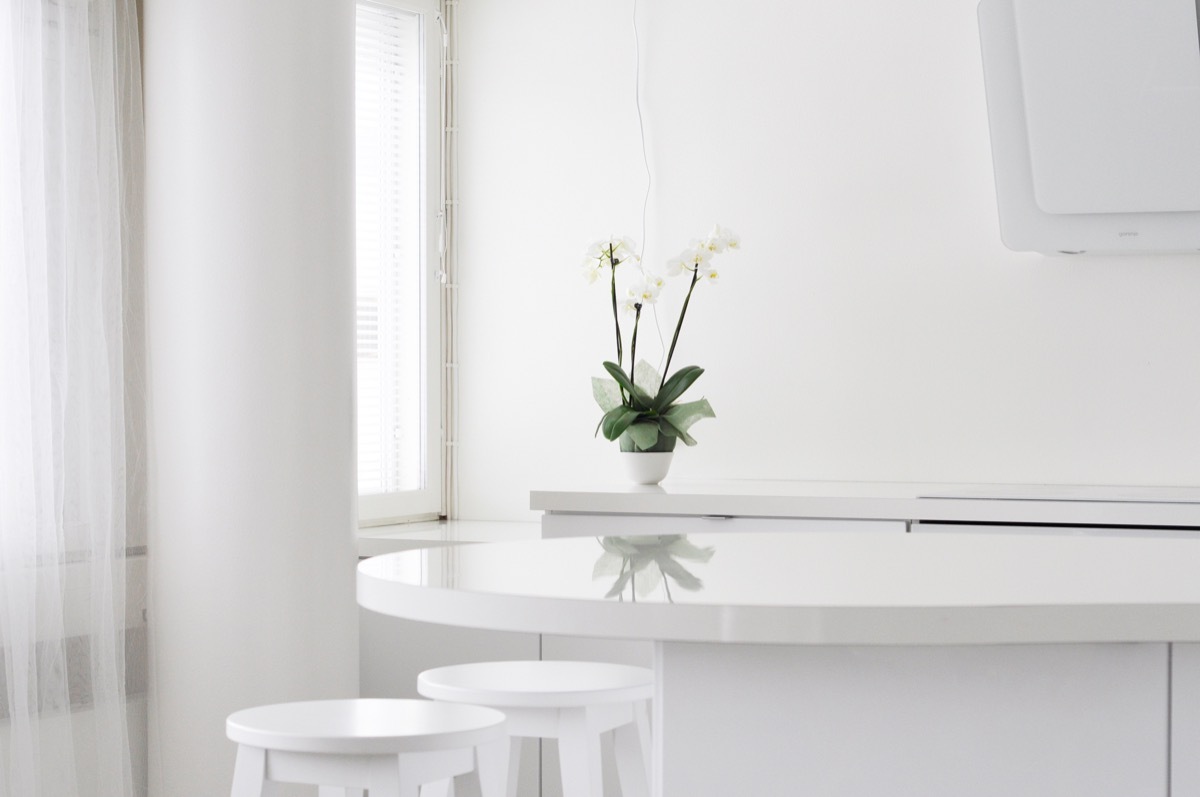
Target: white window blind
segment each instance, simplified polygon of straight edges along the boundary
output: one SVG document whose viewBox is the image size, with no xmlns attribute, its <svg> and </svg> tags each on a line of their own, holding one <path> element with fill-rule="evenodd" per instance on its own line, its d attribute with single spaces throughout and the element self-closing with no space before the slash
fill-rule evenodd
<svg viewBox="0 0 1200 797">
<path fill-rule="evenodd" d="M 357 379 L 358 482 L 362 520 L 372 522 L 437 510 L 432 495 L 440 492 L 439 481 L 436 395 L 431 393 L 431 367 L 437 363 L 430 314 L 436 312 L 436 302 L 430 301 L 428 213 L 429 138 L 426 125 L 427 65 L 424 27 L 429 23 L 421 12 L 383 3 L 357 3 L 356 55 Z M 377 497 L 397 496 L 381 505 Z M 423 497 L 416 504 L 404 498 Z"/>
</svg>

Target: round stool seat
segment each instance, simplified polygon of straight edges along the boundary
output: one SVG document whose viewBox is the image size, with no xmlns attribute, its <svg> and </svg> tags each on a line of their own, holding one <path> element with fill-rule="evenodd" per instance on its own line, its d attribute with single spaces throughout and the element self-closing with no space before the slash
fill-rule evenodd
<svg viewBox="0 0 1200 797">
<path fill-rule="evenodd" d="M 587 706 L 608 703 L 620 703 L 651 700 L 654 690 L 654 673 L 647 668 L 596 662 L 572 661 L 502 661 L 454 665 L 423 671 L 418 678 L 418 693 L 435 700 L 503 707 L 551 708 Z"/>
<path fill-rule="evenodd" d="M 564 797 L 602 797 L 601 736 L 611 733 L 622 797 L 649 797 L 649 705 L 654 695 L 654 672 L 645 668 L 599 662 L 530 660 L 470 663 L 426 670 L 418 675 L 418 692 L 424 696 L 456 705 L 473 704 L 502 708 L 507 718 L 506 731 L 511 741 L 507 796 L 516 797 L 519 750 L 522 739 L 536 738 L 557 740 Z"/>
<path fill-rule="evenodd" d="M 272 750 L 311 753 L 347 754 L 386 754 L 474 747 L 504 736 L 505 716 L 499 711 L 479 706 L 406 699 L 346 699 L 286 703 L 249 708 L 235 712 L 227 718 L 227 736 L 236 743 Z"/>
</svg>

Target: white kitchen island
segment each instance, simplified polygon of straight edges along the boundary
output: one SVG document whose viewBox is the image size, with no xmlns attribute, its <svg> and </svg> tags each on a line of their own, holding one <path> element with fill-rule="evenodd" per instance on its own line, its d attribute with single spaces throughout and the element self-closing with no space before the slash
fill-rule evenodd
<svg viewBox="0 0 1200 797">
<path fill-rule="evenodd" d="M 1162 797 L 1200 794 L 1200 535 L 1184 532 L 1090 535 L 1031 533 L 1020 529 L 991 533 L 906 533 L 907 524 L 853 532 L 832 521 L 827 532 L 808 522 L 803 533 L 745 530 L 687 535 L 689 544 L 712 552 L 705 562 L 690 550 L 662 561 L 668 572 L 680 565 L 702 582 L 699 589 L 657 589 L 650 595 L 605 597 L 617 576 L 598 539 L 588 537 L 460 546 L 383 555 L 360 564 L 358 600 L 367 609 L 415 620 L 474 628 L 654 641 L 658 682 L 654 774 L 657 795 L 841 795 Z M 640 537 L 641 555 L 653 558 L 652 537 Z"/>
</svg>

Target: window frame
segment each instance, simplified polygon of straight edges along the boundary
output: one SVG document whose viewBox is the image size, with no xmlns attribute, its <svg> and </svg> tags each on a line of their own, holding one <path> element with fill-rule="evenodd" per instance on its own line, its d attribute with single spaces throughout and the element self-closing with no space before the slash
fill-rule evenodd
<svg viewBox="0 0 1200 797">
<path fill-rule="evenodd" d="M 442 268 L 442 166 L 441 71 L 443 67 L 443 38 L 438 0 L 355 0 L 355 13 L 363 5 L 415 13 L 420 16 L 422 52 L 421 140 L 421 161 L 422 297 L 423 337 L 422 368 L 425 388 L 422 392 L 424 486 L 418 489 L 378 494 L 358 494 L 358 526 L 366 527 L 444 517 L 445 403 L 442 387 L 442 309 L 440 275 Z M 358 421 L 356 408 L 355 432 L 355 464 L 357 472 Z M 358 386 L 355 376 L 356 407 Z"/>
</svg>

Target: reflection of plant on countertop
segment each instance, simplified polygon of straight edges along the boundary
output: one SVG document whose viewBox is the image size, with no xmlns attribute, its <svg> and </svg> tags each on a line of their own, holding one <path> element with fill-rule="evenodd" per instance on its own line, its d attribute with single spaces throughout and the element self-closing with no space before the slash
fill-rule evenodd
<svg viewBox="0 0 1200 797">
<path fill-rule="evenodd" d="M 695 288 L 701 281 L 715 283 L 720 276 L 712 262 L 715 255 L 740 248 L 739 238 L 730 231 L 716 225 L 706 238 L 697 241 L 667 265 L 668 276 L 690 273 L 690 283 L 679 313 L 661 376 L 651 365 L 636 360 L 639 328 L 644 307 L 655 304 L 666 282 L 665 277 L 645 272 L 630 240 L 613 238 L 593 244 L 587 253 L 583 267 L 585 278 L 594 283 L 607 269 L 616 341 L 616 362 L 607 361 L 602 364 L 612 379 L 593 378 L 593 394 L 604 414 L 597 428 L 609 440 L 619 440 L 622 451 L 671 452 L 680 438 L 689 446 L 696 443 L 687 430 L 699 419 L 715 415 L 706 399 L 676 403 L 704 371 L 699 366 L 686 366 L 671 374 L 670 369 L 684 319 Z M 629 351 L 629 369 L 625 364 L 620 318 L 621 310 L 633 317 Z M 624 301 L 618 299 L 618 267 L 623 265 L 622 274 L 628 274 Z"/>
<path fill-rule="evenodd" d="M 606 594 L 606 598 L 618 597 L 623 600 L 626 587 L 632 585 L 630 598 L 634 601 L 649 594 L 661 583 L 664 588 L 668 601 L 673 601 L 669 581 L 674 581 L 681 589 L 697 592 L 704 587 L 702 581 L 681 564 L 680 560 L 701 563 L 709 562 L 715 550 L 711 547 L 700 547 L 693 544 L 683 535 L 648 535 L 621 537 L 600 537 L 599 541 L 604 551 L 593 567 L 593 579 L 616 576 L 613 586 Z"/>
</svg>

